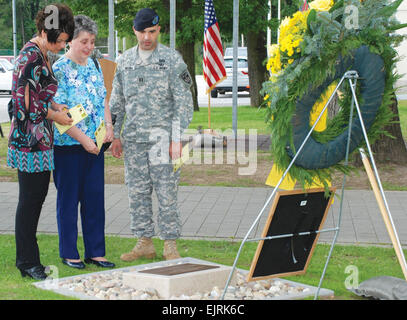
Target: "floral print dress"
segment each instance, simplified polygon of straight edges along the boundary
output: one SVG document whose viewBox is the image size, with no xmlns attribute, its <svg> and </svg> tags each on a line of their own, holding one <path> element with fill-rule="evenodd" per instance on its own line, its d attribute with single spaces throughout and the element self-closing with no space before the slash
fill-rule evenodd
<svg viewBox="0 0 407 320">
<path fill-rule="evenodd" d="M 75 125 L 89 137 L 96 141 L 94 133 L 104 119 L 104 104 L 106 92 L 103 75 L 100 66 L 97 68 L 95 64 L 98 62 L 88 58 L 87 65 L 83 66 L 76 63 L 63 55 L 53 66 L 53 70 L 58 81 L 58 89 L 54 99 L 58 103 L 67 105 L 71 108 L 81 103 L 88 115 L 85 119 Z M 55 141 L 55 145 L 60 146 L 66 146 L 79 145 L 80 143 L 66 133 L 61 135 L 56 129 L 54 135 Z"/>
</svg>

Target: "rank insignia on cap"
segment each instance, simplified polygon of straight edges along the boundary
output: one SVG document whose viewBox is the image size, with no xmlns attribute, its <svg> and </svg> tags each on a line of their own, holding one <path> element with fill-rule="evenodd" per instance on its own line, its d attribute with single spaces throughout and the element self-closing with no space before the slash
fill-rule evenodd
<svg viewBox="0 0 407 320">
<path fill-rule="evenodd" d="M 158 25 L 159 21 L 159 17 L 158 15 L 153 9 L 149 8 L 145 8 L 138 11 L 135 18 L 134 17 L 133 23 L 134 29 L 137 31 L 142 31 L 147 28 Z"/>
</svg>

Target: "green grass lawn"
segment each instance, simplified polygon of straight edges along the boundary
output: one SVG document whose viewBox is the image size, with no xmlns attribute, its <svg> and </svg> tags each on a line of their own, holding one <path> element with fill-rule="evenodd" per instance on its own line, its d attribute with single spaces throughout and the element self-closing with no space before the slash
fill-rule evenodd
<svg viewBox="0 0 407 320">
<path fill-rule="evenodd" d="M 7 151 L 8 139 L 7 139 L 10 129 L 10 124 L 8 123 L 2 123 L 1 126 L 5 137 L 4 138 L 0 138 L 0 176 L 3 177 L 9 177 L 13 181 L 17 181 L 17 175 L 16 171 L 9 168 L 7 168 L 7 161 L 6 159 L 7 155 Z"/>
<path fill-rule="evenodd" d="M 335 291 L 335 299 L 347 300 L 360 298 L 347 290 L 345 286 L 347 282 L 356 285 L 355 280 L 359 283 L 372 277 L 385 275 L 404 278 L 393 249 L 389 248 L 352 246 L 343 246 L 337 245 L 334 249 L 324 280 L 322 287 Z M 0 286 L 0 300 L 38 300 L 73 299 L 52 292 L 38 289 L 32 285 L 34 279 L 22 278 L 15 266 L 15 250 L 14 235 L 0 235 L 0 248 L 2 248 L 0 258 L 1 277 Z M 178 248 L 182 257 L 190 257 L 232 266 L 241 242 L 225 241 L 178 240 Z M 40 234 L 38 238 L 42 264 L 57 266 L 59 278 L 100 271 L 97 266 L 88 266 L 82 270 L 77 270 L 63 265 L 59 257 L 57 236 Z M 127 263 L 119 259 L 120 254 L 131 250 L 135 243 L 135 239 L 106 236 L 106 257 L 115 263 L 117 268 L 121 268 L 139 264 L 143 264 L 161 261 L 162 255 L 163 241 L 154 239 L 158 255 L 155 259 L 142 259 L 136 262 Z M 286 279 L 301 283 L 317 286 L 319 282 L 329 249 L 328 245 L 318 244 L 305 275 L 285 277 Z M 249 270 L 258 243 L 247 242 L 243 248 L 236 267 Z M 358 271 L 358 275 L 346 273 L 348 265 Z M 82 238 L 79 236 L 78 245 L 79 252 L 83 252 Z M 352 282 L 346 279 L 352 275 Z"/>
<path fill-rule="evenodd" d="M 248 106 L 241 106 L 236 109 L 238 110 L 237 117 L 237 129 L 244 129 L 247 135 L 248 133 L 248 129 L 256 129 L 258 134 L 268 134 L 268 130 L 265 121 L 265 109 L 263 108 L 259 109 Z M 211 129 L 224 131 L 227 130 L 232 130 L 233 112 L 232 107 L 217 107 L 210 109 Z M 189 127 L 191 129 L 196 129 L 201 126 L 204 130 L 208 128 L 208 107 L 200 107 L 200 112 L 194 112 L 193 119 Z"/>
</svg>

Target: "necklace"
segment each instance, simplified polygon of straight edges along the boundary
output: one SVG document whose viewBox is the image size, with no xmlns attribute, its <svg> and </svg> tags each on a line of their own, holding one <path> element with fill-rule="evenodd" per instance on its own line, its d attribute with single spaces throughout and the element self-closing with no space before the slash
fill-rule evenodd
<svg viewBox="0 0 407 320">
<path fill-rule="evenodd" d="M 47 53 L 49 51 L 45 49 L 45 45 L 44 47 L 40 42 L 39 38 L 37 37 L 32 40 L 32 42 L 33 42 L 38 46 L 46 62 L 48 63 L 48 57 Z"/>
<path fill-rule="evenodd" d="M 40 44 L 40 39 L 37 37 L 33 39 L 30 41 L 37 45 L 40 50 L 41 53 L 47 67 L 51 75 L 52 74 L 53 76 L 53 71 L 50 64 L 47 53 L 49 51 L 43 48 L 45 47 Z"/>
</svg>

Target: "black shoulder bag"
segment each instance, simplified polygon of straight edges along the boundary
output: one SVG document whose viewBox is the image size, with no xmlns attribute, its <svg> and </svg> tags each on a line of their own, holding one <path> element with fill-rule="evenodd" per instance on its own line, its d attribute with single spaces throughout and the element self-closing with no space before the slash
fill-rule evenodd
<svg viewBox="0 0 407 320">
<path fill-rule="evenodd" d="M 11 100 L 8 103 L 8 114 L 10 119 L 10 123 L 12 121 L 14 110 L 14 106 L 13 99 L 9 99 Z"/>
</svg>

